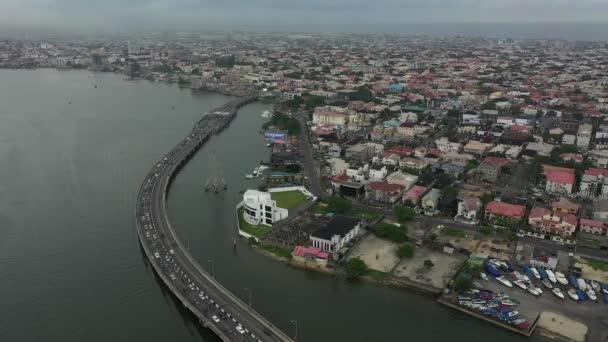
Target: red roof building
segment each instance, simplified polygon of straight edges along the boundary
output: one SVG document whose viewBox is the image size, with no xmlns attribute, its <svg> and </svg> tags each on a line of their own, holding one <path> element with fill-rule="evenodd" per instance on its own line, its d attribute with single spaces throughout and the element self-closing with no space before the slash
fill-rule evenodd
<svg viewBox="0 0 608 342">
<path fill-rule="evenodd" d="M 486 204 L 485 211 L 485 218 L 488 220 L 501 220 L 505 219 L 511 221 L 517 221 L 523 219 L 525 213 L 526 207 L 522 205 L 519 205 L 502 202 L 495 201 L 491 201 Z"/>
</svg>

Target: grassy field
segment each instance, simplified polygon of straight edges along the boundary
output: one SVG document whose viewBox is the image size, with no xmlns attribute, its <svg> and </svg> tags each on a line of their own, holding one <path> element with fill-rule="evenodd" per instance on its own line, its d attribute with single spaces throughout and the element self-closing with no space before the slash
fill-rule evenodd
<svg viewBox="0 0 608 342">
<path fill-rule="evenodd" d="M 291 251 L 285 248 L 280 247 L 271 245 L 260 245 L 259 247 L 273 254 L 282 258 L 289 259 L 293 258 L 292 257 Z"/>
<path fill-rule="evenodd" d="M 608 272 L 608 261 L 599 260 L 597 259 L 586 258 L 584 259 L 589 266 L 597 270 Z"/>
<path fill-rule="evenodd" d="M 262 225 L 252 225 L 246 222 L 244 218 L 243 219 L 243 214 L 244 208 L 240 208 L 238 212 L 239 224 L 241 230 L 245 232 L 258 238 L 262 237 L 269 232 L 272 228 L 268 226 Z"/>
<path fill-rule="evenodd" d="M 444 235 L 461 238 L 465 238 L 467 234 L 464 230 L 453 228 L 445 228 L 442 232 L 443 236 Z"/>
<path fill-rule="evenodd" d="M 376 220 L 380 215 L 379 214 L 361 210 L 354 210 L 352 214 L 356 217 L 363 220 L 372 221 Z"/>
<path fill-rule="evenodd" d="M 271 193 L 271 198 L 276 201 L 278 207 L 287 209 L 289 210 L 294 209 L 306 201 L 306 196 L 301 192 L 296 190 L 296 191 L 279 192 Z"/>
</svg>

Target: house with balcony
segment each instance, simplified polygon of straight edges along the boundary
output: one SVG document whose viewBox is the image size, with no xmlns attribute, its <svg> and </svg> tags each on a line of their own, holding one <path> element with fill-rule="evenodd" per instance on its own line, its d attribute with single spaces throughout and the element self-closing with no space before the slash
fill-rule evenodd
<svg viewBox="0 0 608 342">
<path fill-rule="evenodd" d="M 481 201 L 476 197 L 466 197 L 458 200 L 457 216 L 455 216 L 455 220 L 461 222 L 469 224 L 475 224 L 479 223 L 479 217 L 478 217 L 481 207 Z"/>
<path fill-rule="evenodd" d="M 489 201 L 485 207 L 484 218 L 488 221 L 498 225 L 512 224 L 520 222 L 525 218 L 526 206 L 514 204 L 496 201 Z"/>
<path fill-rule="evenodd" d="M 243 196 L 243 217 L 246 222 L 253 225 L 261 225 L 259 224 L 270 226 L 277 222 L 288 217 L 288 209 L 277 207 L 275 199 L 273 201 L 270 193 L 253 190 L 246 190 Z"/>
<path fill-rule="evenodd" d="M 582 197 L 591 199 L 600 198 L 605 199 L 608 195 L 608 169 L 595 168 L 587 169 L 581 178 L 578 195 Z"/>
<path fill-rule="evenodd" d="M 433 216 L 439 214 L 439 200 L 442 192 L 438 189 L 432 189 L 424 195 L 421 200 L 420 206 L 424 214 L 428 216 Z"/>
<path fill-rule="evenodd" d="M 547 208 L 541 207 L 533 207 L 528 218 L 528 222 L 531 227 L 541 233 L 548 233 L 554 235 L 558 235 L 564 238 L 574 237 L 577 226 L 577 217 L 572 214 L 565 214 L 554 212 Z"/>
<path fill-rule="evenodd" d="M 509 161 L 503 158 L 495 157 L 486 157 L 476 169 L 476 174 L 479 180 L 493 183 L 496 182 L 501 173 L 501 169 L 505 166 L 510 165 Z"/>
<path fill-rule="evenodd" d="M 550 193 L 557 194 L 572 194 L 575 182 L 575 176 L 574 172 L 568 172 L 557 170 L 553 170 L 546 173 L 546 185 L 545 190 Z"/>
<path fill-rule="evenodd" d="M 309 235 L 309 237 L 312 247 L 319 248 L 324 251 L 333 254 L 337 253 L 351 241 L 361 234 L 361 223 L 360 219 L 347 216 L 335 215 L 328 223 Z"/>
<path fill-rule="evenodd" d="M 560 197 L 557 201 L 553 201 L 551 204 L 551 210 L 558 213 L 576 215 L 581 207 L 582 206 L 578 204 L 571 201 L 564 197 Z"/>
<path fill-rule="evenodd" d="M 422 197 L 426 192 L 428 188 L 421 186 L 415 185 L 411 188 L 404 194 L 403 199 L 404 202 L 410 201 L 413 205 L 417 205 L 420 201 Z"/>
<path fill-rule="evenodd" d="M 380 203 L 388 203 L 393 204 L 400 200 L 406 187 L 400 184 L 394 184 L 388 183 L 384 181 L 373 181 L 368 184 L 367 198 L 373 201 Z"/>
</svg>

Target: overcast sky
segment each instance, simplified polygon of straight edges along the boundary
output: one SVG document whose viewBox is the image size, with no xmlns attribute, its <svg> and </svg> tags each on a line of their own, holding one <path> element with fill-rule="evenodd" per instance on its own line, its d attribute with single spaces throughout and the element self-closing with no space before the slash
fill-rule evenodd
<svg viewBox="0 0 608 342">
<path fill-rule="evenodd" d="M 51 27 L 62 28 L 103 29 L 172 28 L 258 29 L 271 28 L 318 31 L 319 29 L 341 31 L 353 30 L 362 32 L 366 26 L 375 27 L 417 23 L 452 23 L 571 22 L 608 21 L 608 0 L 0 0 L 0 24 L 28 27 Z"/>
</svg>

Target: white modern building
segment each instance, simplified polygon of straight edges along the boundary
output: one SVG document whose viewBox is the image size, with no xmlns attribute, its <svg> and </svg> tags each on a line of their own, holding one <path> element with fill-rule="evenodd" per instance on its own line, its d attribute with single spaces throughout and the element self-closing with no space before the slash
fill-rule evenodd
<svg viewBox="0 0 608 342">
<path fill-rule="evenodd" d="M 287 218 L 288 214 L 288 210 L 283 208 L 276 207 L 276 201 L 272 200 L 271 194 L 255 190 L 248 190 L 244 193 L 243 200 L 243 206 L 244 208 L 243 217 L 246 222 L 253 225 L 271 225 L 275 222 Z"/>
<path fill-rule="evenodd" d="M 361 234 L 361 221 L 357 218 L 338 215 L 333 218 L 327 224 L 310 235 L 310 239 L 313 247 L 319 248 L 327 252 L 332 253 L 338 252 L 343 247 L 354 238 Z"/>
</svg>

